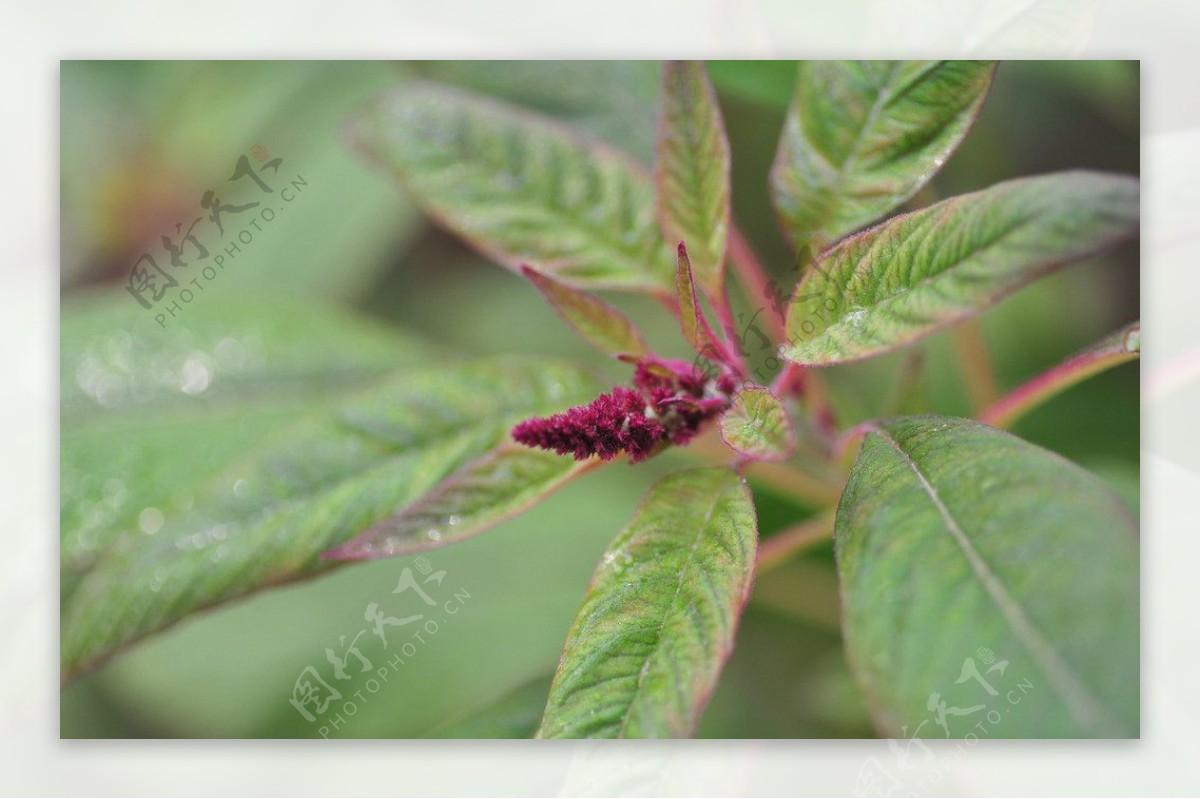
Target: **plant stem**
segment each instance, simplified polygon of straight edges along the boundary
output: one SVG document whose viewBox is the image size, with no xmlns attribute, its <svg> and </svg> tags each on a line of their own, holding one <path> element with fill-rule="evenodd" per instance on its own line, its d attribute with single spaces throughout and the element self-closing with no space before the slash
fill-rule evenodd
<svg viewBox="0 0 1200 799">
<path fill-rule="evenodd" d="M 767 608 L 805 622 L 833 631 L 841 630 L 839 610 L 840 602 L 836 573 L 830 564 L 798 559 L 785 563 L 781 568 L 756 576 L 750 602 L 758 607 Z"/>
<path fill-rule="evenodd" d="M 761 263 L 737 225 L 731 222 L 729 240 L 729 254 L 731 263 L 742 287 L 752 305 L 770 296 L 769 285 L 770 280 Z M 787 340 L 784 322 L 772 308 L 767 316 L 773 339 L 779 344 Z"/>
<path fill-rule="evenodd" d="M 804 380 L 805 397 L 817 431 L 824 437 L 827 447 L 831 449 L 837 437 L 837 432 L 839 424 L 824 376 L 817 369 L 808 369 L 803 372 Z"/>
<path fill-rule="evenodd" d="M 792 361 L 787 361 L 783 368 L 771 384 L 770 389 L 775 396 L 783 398 L 789 395 L 798 396 L 804 393 L 805 381 L 804 368 Z"/>
<path fill-rule="evenodd" d="M 789 361 L 773 383 L 772 389 L 778 397 L 790 392 L 798 396 L 803 393 L 818 428 L 831 442 L 835 436 L 838 423 L 824 381 L 815 371 Z M 752 303 L 754 298 L 765 298 L 771 295 L 768 286 L 769 279 L 761 263 L 737 225 L 731 223 L 729 247 L 730 259 L 744 291 Z M 784 320 L 768 308 L 772 335 L 777 343 L 785 343 L 788 339 Z"/>
<path fill-rule="evenodd" d="M 746 473 L 751 477 L 782 491 L 791 496 L 799 498 L 819 507 L 829 506 L 837 502 L 841 492 L 841 487 L 790 466 L 778 463 L 758 462 L 747 466 Z"/>
<path fill-rule="evenodd" d="M 747 369 L 745 360 L 742 356 L 739 342 L 733 337 L 733 333 L 736 329 L 729 300 L 727 285 L 722 281 L 719 297 L 710 298 L 721 331 L 719 339 L 720 346 L 724 348 L 726 360 L 732 363 L 741 375 L 745 376 Z"/>
<path fill-rule="evenodd" d="M 1033 408 L 1089 377 L 1117 365 L 1138 358 L 1140 353 L 1140 323 L 1133 323 L 1022 385 L 990 405 L 977 415 L 980 421 L 996 427 L 1006 428 Z"/>
<path fill-rule="evenodd" d="M 908 355 L 901 368 L 894 393 L 887 406 L 886 416 L 901 415 L 923 412 L 924 396 L 922 381 L 926 352 L 921 349 L 915 349 Z"/>
<path fill-rule="evenodd" d="M 810 519 L 806 520 L 790 527 L 762 541 L 758 549 L 756 573 L 762 574 L 775 568 L 797 553 L 831 538 L 833 530 L 834 516 L 831 511 Z"/>
<path fill-rule="evenodd" d="M 957 358 L 972 408 L 977 413 L 994 402 L 999 395 L 999 390 L 991 358 L 979 324 L 977 320 L 969 320 L 952 328 L 952 338 Z"/>
<path fill-rule="evenodd" d="M 818 508 L 827 507 L 836 503 L 841 492 L 841 484 L 783 463 L 751 462 L 744 465 L 743 470 L 747 475 L 775 489 L 788 496 Z M 720 439 L 714 428 L 693 440 L 685 450 L 713 462 L 728 463 L 733 453 Z"/>
</svg>

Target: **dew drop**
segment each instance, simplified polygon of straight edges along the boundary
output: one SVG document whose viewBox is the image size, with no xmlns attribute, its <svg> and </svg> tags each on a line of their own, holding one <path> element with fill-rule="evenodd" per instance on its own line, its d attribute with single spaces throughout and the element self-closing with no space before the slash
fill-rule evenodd
<svg viewBox="0 0 1200 799">
<path fill-rule="evenodd" d="M 116 478 L 111 478 L 105 482 L 103 489 L 105 503 L 115 509 L 119 509 L 126 499 L 127 493 L 124 483 L 120 480 Z"/>
<path fill-rule="evenodd" d="M 843 323 L 852 327 L 856 327 L 860 326 L 862 320 L 866 314 L 866 309 L 861 308 L 857 308 L 846 314 L 843 319 Z"/>
<path fill-rule="evenodd" d="M 196 395 L 204 392 L 210 386 L 212 372 L 209 360 L 203 353 L 192 353 L 184 363 L 179 387 L 185 394 Z"/>
<path fill-rule="evenodd" d="M 152 535 L 158 532 L 161 528 L 164 521 L 164 517 L 161 511 L 153 507 L 149 507 L 142 510 L 139 515 L 138 524 L 140 529 L 147 535 Z"/>
</svg>

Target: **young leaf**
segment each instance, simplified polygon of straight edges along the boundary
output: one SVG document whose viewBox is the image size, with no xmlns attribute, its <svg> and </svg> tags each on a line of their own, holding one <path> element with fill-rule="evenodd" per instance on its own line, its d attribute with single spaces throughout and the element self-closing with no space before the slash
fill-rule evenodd
<svg viewBox="0 0 1200 799">
<path fill-rule="evenodd" d="M 679 242 L 677 249 L 676 295 L 683 335 L 699 355 L 718 360 L 725 360 L 725 350 L 718 341 L 702 309 L 696 289 L 694 276 L 685 242 Z"/>
<path fill-rule="evenodd" d="M 788 237 L 799 251 L 805 244 L 817 250 L 887 213 L 912 196 L 932 178 L 962 141 L 979 111 L 992 81 L 994 63 L 981 61 L 809 61 L 800 65 L 793 99 L 771 174 L 772 200 Z"/>
<path fill-rule="evenodd" d="M 662 94 L 655 175 L 660 223 L 668 240 L 688 240 L 696 263 L 696 275 L 708 296 L 714 298 L 722 295 L 724 262 L 730 215 L 730 159 L 729 146 L 715 92 L 701 62 L 668 62 L 664 64 L 662 75 Z"/>
<path fill-rule="evenodd" d="M 628 318 L 610 304 L 585 292 L 570 287 L 523 264 L 520 271 L 538 290 L 564 321 L 571 325 L 586 341 L 600 351 L 610 355 L 640 357 L 648 353 L 648 348 L 641 333 Z"/>
<path fill-rule="evenodd" d="M 889 351 L 983 310 L 1034 279 L 1137 233 L 1139 216 L 1139 184 L 1135 178 L 1086 172 L 1066 172 L 1008 181 L 981 191 L 952 198 L 920 211 L 902 215 L 849 238 L 823 254 L 802 279 L 788 310 L 787 329 L 790 342 L 783 355 L 797 363 L 821 365 L 859 359 Z"/>
<path fill-rule="evenodd" d="M 743 456 L 756 460 L 783 460 L 790 456 L 796 444 L 794 431 L 790 420 L 781 402 L 767 388 L 754 387 L 741 390 L 734 398 L 733 404 L 722 416 L 719 423 L 721 439 L 733 450 Z"/>
<path fill-rule="evenodd" d="M 527 261 L 574 285 L 664 291 L 670 286 L 671 264 L 655 219 L 653 187 L 648 174 L 627 158 L 601 144 L 576 136 L 548 119 L 458 90 L 411 82 L 385 95 L 357 119 L 352 129 L 357 143 L 374 161 L 397 175 L 428 213 L 482 251 L 515 271 Z"/>
<path fill-rule="evenodd" d="M 382 519 L 349 541 L 322 555 L 329 560 L 362 560 L 401 556 L 447 545 L 476 534 L 523 511 L 578 474 L 597 465 L 599 461 L 578 462 L 571 458 L 507 442 L 447 478 L 434 489 L 393 516 Z"/>
<path fill-rule="evenodd" d="M 532 414 L 544 414 L 594 395 L 598 387 L 580 371 L 552 361 L 493 361 L 463 364 L 446 363 L 409 370 L 272 443 L 246 453 L 239 465 L 227 470 L 193 495 L 162 509 L 161 528 L 127 535 L 103 553 L 63 605 L 61 650 L 64 677 L 98 664 L 115 650 L 198 611 L 261 588 L 307 577 L 336 565 L 319 555 L 412 506 L 425 507 L 428 524 L 453 530 L 452 517 L 461 517 L 464 530 L 477 531 L 558 484 L 541 470 L 516 471 L 505 481 L 495 471 L 489 480 L 467 481 L 460 470 L 507 443 L 509 427 Z M 436 507 L 445 517 L 435 519 L 430 508 Z"/>
<path fill-rule="evenodd" d="M 729 469 L 703 468 L 669 474 L 650 489 L 630 523 L 617 535 L 597 568 L 567 639 L 538 737 L 682 737 L 691 735 L 731 648 L 738 619 L 750 589 L 757 536 L 754 508 L 747 485 Z"/>
<path fill-rule="evenodd" d="M 1056 455 L 975 421 L 933 416 L 903 418 L 870 427 L 838 508 L 835 544 L 844 605 L 843 624 L 851 662 L 886 735 L 914 735 L 932 718 L 923 735 L 964 737 L 982 721 L 989 737 L 1136 737 L 1139 723 L 1138 533 L 1134 517 L 1102 480 Z"/>
</svg>

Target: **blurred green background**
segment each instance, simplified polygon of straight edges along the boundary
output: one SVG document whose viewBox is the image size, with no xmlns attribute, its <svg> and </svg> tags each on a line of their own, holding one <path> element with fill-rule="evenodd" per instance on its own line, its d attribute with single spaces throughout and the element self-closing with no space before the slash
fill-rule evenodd
<svg viewBox="0 0 1200 799">
<path fill-rule="evenodd" d="M 143 251 L 199 213 L 202 191 L 226 179 L 236 159 L 258 144 L 283 161 L 279 174 L 304 176 L 304 194 L 199 297 L 208 313 L 331 305 L 454 351 L 477 354 L 538 353 L 579 358 L 621 383 L 625 374 L 578 342 L 523 282 L 428 223 L 398 186 L 356 157 L 343 136 L 344 120 L 378 91 L 398 82 L 423 77 L 459 84 L 573 123 L 651 163 L 659 67 L 649 62 L 486 63 L 264 62 L 63 62 L 61 81 L 62 324 L 96 324 L 96 309 L 120 293 L 129 269 Z M 616 465 L 574 483 L 529 512 L 479 537 L 428 556 L 471 600 L 332 736 L 377 737 L 529 735 L 592 567 L 653 478 L 689 461 L 689 453 L 673 452 L 636 468 Z M 294 680 L 305 666 L 325 667 L 324 649 L 361 628 L 364 605 L 386 600 L 409 558 L 352 566 L 316 580 L 265 592 L 202 614 L 134 647 L 105 668 L 64 688 L 61 704 L 62 737 L 313 737 L 318 731 L 288 704 Z M 873 734 L 865 709 L 842 660 L 831 546 L 814 550 L 759 580 L 739 632 L 737 646 L 699 732 L 714 737 L 859 737 Z M 932 196 L 943 197 L 1023 175 L 1073 168 L 1139 173 L 1139 73 L 1134 62 L 1013 62 L 1002 64 L 983 114 L 965 144 L 933 182 Z M 1137 244 L 1071 268 L 1018 293 L 981 318 L 1002 388 L 1013 386 L 1139 315 Z M 790 260 L 771 213 L 766 180 L 795 74 L 793 62 L 711 62 L 733 149 L 734 214 L 766 263 L 780 277 L 790 273 Z M 1106 478 L 1137 507 L 1139 406 L 1137 365 L 1127 365 L 1071 390 L 1021 421 L 1014 432 L 1072 458 Z M 846 423 L 885 412 L 907 352 L 828 372 Z M 939 413 L 970 415 L 948 334 L 924 341 L 920 392 Z M 320 397 L 297 396 L 265 417 L 244 419 L 228 449 L 246 448 L 320 406 Z M 675 325 L 649 299 L 606 294 L 635 317 L 662 353 L 684 355 Z M 63 470 L 64 537 L 76 530 L 65 499 L 105 491 L 99 472 L 149 449 L 97 454 L 95 473 Z M 756 487 L 764 535 L 805 518 L 812 510 Z M 184 451 L 217 434 L 198 423 L 175 419 L 155 432 L 158 449 Z M 80 377 L 63 369 L 64 408 Z M 363 654 L 382 663 L 388 658 L 372 637 Z M 64 447 L 74 439 L 64 410 Z M 141 312 L 125 294 L 128 314 Z"/>
</svg>

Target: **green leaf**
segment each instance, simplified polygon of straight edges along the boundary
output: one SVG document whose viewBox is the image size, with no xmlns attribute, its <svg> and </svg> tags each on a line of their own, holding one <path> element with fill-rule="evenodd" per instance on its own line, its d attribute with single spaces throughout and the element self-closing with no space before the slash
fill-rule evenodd
<svg viewBox="0 0 1200 799">
<path fill-rule="evenodd" d="M 550 70 L 544 60 L 506 61 L 477 60 L 417 61 L 409 64 L 429 80 L 457 85 L 481 95 L 495 98 L 547 115 L 613 144 L 641 162 L 648 163 L 653 157 L 655 142 L 655 114 L 659 98 L 660 68 L 654 61 L 556 61 Z"/>
<path fill-rule="evenodd" d="M 1042 275 L 1137 234 L 1139 219 L 1139 184 L 1135 178 L 1086 172 L 1067 172 L 1008 181 L 984 190 L 952 198 L 923 210 L 901 216 L 849 238 L 823 254 L 804 276 L 788 309 L 787 330 L 791 344 L 783 355 L 799 363 L 820 365 L 860 359 L 888 351 L 975 314 Z"/>
<path fill-rule="evenodd" d="M 1139 734 L 1138 532 L 1135 520 L 1115 493 L 1098 477 L 1052 453 L 971 420 L 922 415 L 870 426 L 838 508 L 835 538 L 844 609 L 843 622 L 850 659 L 885 735 L 935 737 L 1130 737 Z M 939 704 L 971 712 L 945 715 L 946 728 L 938 728 Z"/>
<path fill-rule="evenodd" d="M 703 468 L 670 474 L 651 487 L 630 523 L 616 536 L 596 570 L 570 631 L 552 688 L 538 737 L 681 737 L 691 735 L 732 646 L 737 621 L 751 585 L 757 535 L 754 509 L 748 487 L 733 471 L 720 468 Z"/>
<path fill-rule="evenodd" d="M 572 478 L 597 465 L 599 460 L 579 462 L 572 458 L 507 442 L 448 477 L 436 488 L 395 515 L 382 519 L 360 534 L 324 555 L 329 560 L 362 560 L 401 556 L 447 545 L 471 536 L 518 514 Z"/>
<path fill-rule="evenodd" d="M 659 215 L 664 232 L 670 241 L 686 240 L 694 258 L 697 278 L 711 298 L 722 296 L 724 265 L 730 214 L 730 159 L 729 146 L 715 92 L 701 62 L 669 62 L 663 64 L 662 97 L 655 177 L 657 185 Z"/>
<path fill-rule="evenodd" d="M 991 83 L 995 64 L 983 61 L 810 61 L 801 63 L 792 102 L 771 174 L 772 197 L 786 233 L 798 251 L 807 246 L 816 251 L 891 211 L 914 194 L 931 179 L 963 140 L 981 107 Z"/>
<path fill-rule="evenodd" d="M 766 388 L 752 387 L 741 390 L 734 398 L 733 405 L 721 416 L 719 424 L 722 440 L 733 450 L 743 456 L 757 460 L 783 460 L 790 456 L 796 445 L 795 434 L 790 420 L 781 402 Z"/>
<path fill-rule="evenodd" d="M 628 158 L 602 144 L 585 139 L 545 118 L 450 88 L 414 82 L 386 94 L 354 121 L 353 134 L 359 145 L 374 161 L 399 177 L 428 213 L 486 254 L 515 271 L 526 262 L 575 285 L 663 291 L 671 285 L 672 265 L 656 223 L 653 187 L 648 175 Z"/>
<path fill-rule="evenodd" d="M 510 739 L 531 738 L 536 732 L 545 706 L 551 678 L 549 674 L 544 674 L 516 688 L 490 704 L 448 724 L 438 726 L 422 737 L 450 739 Z"/>
<path fill-rule="evenodd" d="M 478 363 L 447 363 L 407 368 L 384 383 L 337 404 L 282 436 L 242 453 L 237 463 L 201 485 L 190 485 L 174 500 L 162 505 L 154 528 L 124 526 L 74 588 L 62 608 L 62 664 L 65 677 L 92 667 L 121 647 L 205 608 L 262 588 L 310 576 L 335 565 L 319 555 L 418 502 L 431 506 L 427 493 L 441 498 L 440 510 L 472 520 L 457 536 L 484 528 L 487 502 L 506 503 L 507 514 L 535 498 L 533 490 L 513 479 L 508 486 L 519 500 L 505 493 L 499 480 L 474 485 L 488 490 L 486 501 L 464 486 L 460 470 L 505 446 L 511 425 L 531 415 L 543 415 L 594 396 L 597 388 L 584 373 L 555 361 L 495 360 Z M 225 334 L 238 341 L 247 339 L 234 323 Z M 464 504 L 456 509 L 446 498 L 451 494 Z M 300 339 L 320 353 L 322 344 Z M 247 313 L 244 324 L 254 325 L 255 316 Z M 442 484 L 450 477 L 454 493 Z"/>
<path fill-rule="evenodd" d="M 62 314 L 60 378 L 61 391 L 60 556 L 65 578 L 84 571 L 123 534 L 145 535 L 141 528 L 154 529 L 171 499 L 185 497 L 249 449 L 317 411 L 381 381 L 394 370 L 430 360 L 430 349 L 413 339 L 317 305 L 245 294 L 198 297 L 162 326 L 123 291 L 101 293 L 65 302 Z"/>
<path fill-rule="evenodd" d="M 527 266 L 523 266 L 521 272 L 538 290 L 564 321 L 571 325 L 581 337 L 601 352 L 611 355 L 641 357 L 649 351 L 641 333 L 628 318 L 610 304 L 585 292 L 570 287 Z"/>
</svg>

